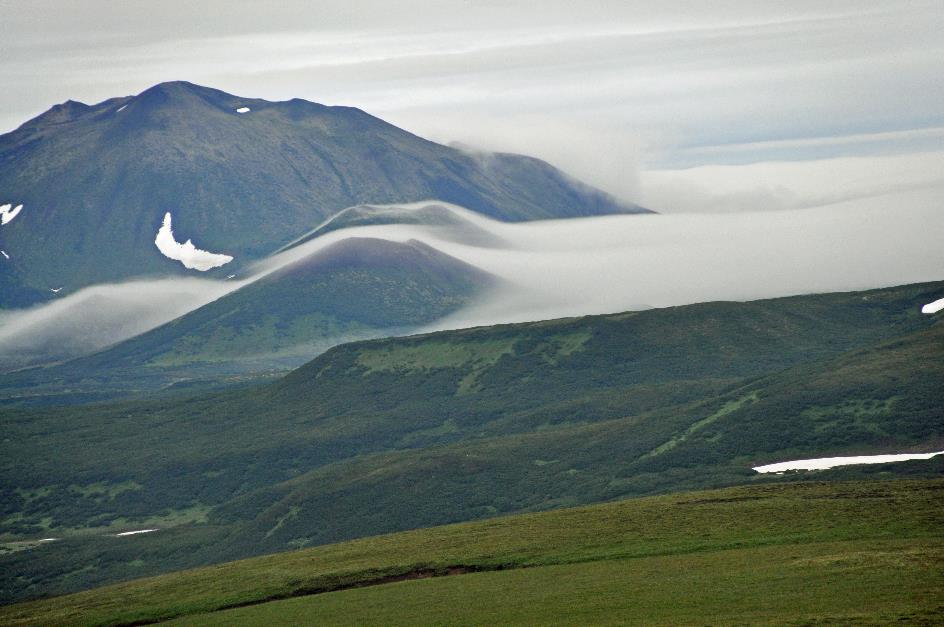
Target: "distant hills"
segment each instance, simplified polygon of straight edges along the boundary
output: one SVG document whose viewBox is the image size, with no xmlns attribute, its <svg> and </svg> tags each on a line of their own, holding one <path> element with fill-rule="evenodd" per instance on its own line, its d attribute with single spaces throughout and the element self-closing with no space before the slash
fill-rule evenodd
<svg viewBox="0 0 944 627">
<path fill-rule="evenodd" d="M 944 432 L 940 409 L 944 402 L 944 338 L 939 315 L 921 314 L 921 306 L 940 296 L 944 282 L 857 292 L 813 295 L 740 303 L 722 302 L 532 323 L 503 325 L 339 345 L 275 382 L 205 394 L 96 405 L 0 409 L 5 438 L 0 450 L 1 531 L 13 551 L 0 558 L 0 572 L 18 573 L 0 582 L 9 600 L 234 558 L 431 525 L 664 492 L 747 483 L 865 477 L 877 473 L 932 475 L 942 472 L 942 458 L 875 468 L 851 468 L 780 477 L 755 473 L 751 467 L 775 461 L 846 454 L 940 450 Z M 160 528 L 145 557 L 134 557 L 104 534 L 153 527 Z M 45 537 L 68 538 L 23 553 L 14 542 Z"/>
<path fill-rule="evenodd" d="M 326 106 L 297 99 L 279 103 L 242 97 L 184 82 L 161 83 L 135 96 L 113 98 L 91 106 L 69 100 L 0 137 L 0 204 L 23 205 L 18 215 L 0 228 L 0 247 L 9 257 L 0 258 L 0 307 L 14 307 L 53 297 L 51 290 L 62 288 L 68 293 L 89 284 L 137 276 L 184 272 L 182 265 L 162 255 L 153 243 L 166 212 L 172 213 L 174 232 L 181 243 L 191 238 L 196 248 L 236 258 L 210 275 L 223 277 L 246 262 L 262 258 L 314 228 L 341 209 L 366 203 L 408 202 L 439 198 L 495 218 L 513 221 L 647 211 L 574 180 L 541 160 L 510 154 L 473 154 L 430 142 L 354 108 Z"/>
</svg>

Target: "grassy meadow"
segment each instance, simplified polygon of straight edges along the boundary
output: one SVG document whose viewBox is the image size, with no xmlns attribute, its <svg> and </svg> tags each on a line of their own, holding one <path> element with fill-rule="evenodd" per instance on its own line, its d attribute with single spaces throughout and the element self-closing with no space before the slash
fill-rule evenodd
<svg viewBox="0 0 944 627">
<path fill-rule="evenodd" d="M 410 531 L 261 557 L 138 580 L 66 596 L 0 607 L 0 623 L 12 625 L 138 624 L 173 619 L 183 624 L 205 624 L 313 622 L 321 624 L 374 622 L 403 624 L 457 622 L 583 623 L 587 622 L 744 623 L 825 621 L 879 623 L 902 619 L 936 621 L 944 618 L 944 479 L 806 483 L 742 487 L 650 497 Z"/>
</svg>

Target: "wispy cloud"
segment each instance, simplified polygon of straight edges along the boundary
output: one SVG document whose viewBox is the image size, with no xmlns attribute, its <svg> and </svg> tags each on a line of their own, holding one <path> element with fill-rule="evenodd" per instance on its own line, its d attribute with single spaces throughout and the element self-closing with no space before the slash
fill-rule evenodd
<svg viewBox="0 0 944 627">
<path fill-rule="evenodd" d="M 23 310 L 0 311 L 0 362 L 6 370 L 70 358 L 90 353 L 148 330 L 201 306 L 241 286 L 244 282 L 178 278 L 132 281 L 119 284 L 107 284 L 92 286 L 46 304 Z"/>
<path fill-rule="evenodd" d="M 712 165 L 681 169 L 649 170 L 643 173 L 640 188 L 641 202 L 665 212 L 711 212 L 764 211 L 809 208 L 848 201 L 873 199 L 911 190 L 944 189 L 944 151 L 910 154 L 787 161 L 767 161 L 737 165 Z M 938 202 L 931 195 L 926 202 Z"/>
</svg>

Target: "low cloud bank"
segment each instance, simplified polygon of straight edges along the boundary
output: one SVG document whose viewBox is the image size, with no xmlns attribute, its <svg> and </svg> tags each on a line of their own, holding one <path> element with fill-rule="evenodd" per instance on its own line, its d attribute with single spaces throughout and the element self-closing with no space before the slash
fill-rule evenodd
<svg viewBox="0 0 944 627">
<path fill-rule="evenodd" d="M 336 230 L 249 267 L 244 281 L 173 279 L 91 287 L 46 306 L 0 316 L 0 362 L 9 363 L 12 356 L 47 359 L 54 354 L 61 358 L 92 351 L 155 327 L 348 236 L 371 237 L 403 242 L 414 238 L 506 280 L 506 286 L 482 298 L 479 302 L 430 326 L 431 330 L 670 306 L 715 300 L 747 300 L 808 293 L 862 289 L 944 279 L 944 257 L 939 246 L 944 229 L 944 187 L 930 186 L 810 208 L 765 212 L 612 216 L 510 224 L 497 222 L 462 208 L 437 202 L 457 214 L 469 233 L 416 224 L 379 225 Z M 425 203 L 396 206 L 400 212 L 423 207 Z M 914 303 L 917 310 L 927 303 Z"/>
<path fill-rule="evenodd" d="M 0 372 L 90 354 L 109 345 L 139 334 L 195 309 L 239 287 L 242 283 L 231 281 L 226 282 L 191 278 L 170 278 L 92 286 L 50 303 L 28 309 L 0 313 Z"/>
<path fill-rule="evenodd" d="M 944 188 L 944 150 L 894 155 L 832 158 L 801 161 L 768 161 L 735 165 L 710 165 L 681 169 L 648 170 L 641 173 L 640 203 L 662 213 L 726 213 L 742 211 L 750 212 L 808 208 L 848 201 L 882 197 L 890 194 L 937 187 Z"/>
<path fill-rule="evenodd" d="M 412 237 L 505 279 L 511 286 L 431 327 L 446 328 L 689 304 L 713 300 L 747 300 L 807 293 L 852 290 L 944 279 L 944 265 L 940 245 L 944 222 L 940 201 L 944 188 L 931 187 L 898 192 L 874 198 L 846 201 L 815 208 L 746 213 L 619 216 L 512 224 L 495 222 L 455 207 L 467 221 L 494 235 L 504 245 L 479 247 L 438 238 L 434 230 L 412 225 L 361 227 L 333 233 L 271 259 L 268 267 L 275 268 L 340 238 L 357 235 L 404 241 Z"/>
</svg>

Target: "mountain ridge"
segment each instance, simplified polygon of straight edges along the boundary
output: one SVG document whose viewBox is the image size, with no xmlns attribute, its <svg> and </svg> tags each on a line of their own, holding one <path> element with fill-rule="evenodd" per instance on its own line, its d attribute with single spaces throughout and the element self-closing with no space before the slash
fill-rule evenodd
<svg viewBox="0 0 944 627">
<path fill-rule="evenodd" d="M 438 199 L 502 220 L 513 221 L 622 213 L 642 213 L 646 210 L 579 182 L 537 158 L 499 153 L 484 158 L 428 141 L 355 108 L 327 106 L 298 99 L 276 102 L 242 97 L 184 82 L 159 83 L 135 96 L 108 99 L 92 106 L 70 101 L 56 106 L 0 138 L 0 201 L 25 205 L 20 217 L 0 229 L 0 246 L 12 257 L 0 266 L 1 307 L 11 307 L 51 298 L 48 289 L 65 285 L 67 293 L 84 285 L 138 276 L 185 273 L 181 267 L 156 251 L 153 241 L 164 213 L 171 212 L 181 241 L 192 238 L 200 247 L 236 257 L 226 268 L 209 272 L 218 276 L 272 253 L 348 206 Z"/>
</svg>

